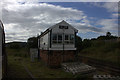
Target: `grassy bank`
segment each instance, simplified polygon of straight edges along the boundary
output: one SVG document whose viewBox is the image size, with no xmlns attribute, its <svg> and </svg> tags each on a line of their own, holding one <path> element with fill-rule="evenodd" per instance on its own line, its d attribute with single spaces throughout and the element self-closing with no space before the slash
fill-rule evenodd
<svg viewBox="0 0 120 80">
<path fill-rule="evenodd" d="M 92 43 L 91 41 L 91 46 L 82 50 L 79 54 L 81 56 L 85 56 L 97 59 L 108 61 L 118 63 L 120 63 L 120 59 L 119 61 L 120 55 L 120 42 L 112 42 L 98 41 L 93 41 Z"/>
</svg>

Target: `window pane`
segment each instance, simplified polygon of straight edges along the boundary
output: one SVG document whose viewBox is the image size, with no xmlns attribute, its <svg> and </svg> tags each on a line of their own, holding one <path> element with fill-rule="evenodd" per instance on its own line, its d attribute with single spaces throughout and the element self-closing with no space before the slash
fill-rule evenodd
<svg viewBox="0 0 120 80">
<path fill-rule="evenodd" d="M 62 43 L 62 34 L 58 34 L 58 43 Z"/>
<path fill-rule="evenodd" d="M 70 35 L 70 40 L 74 40 L 74 35 Z"/>
<path fill-rule="evenodd" d="M 64 26 L 60 25 L 59 28 L 62 29 L 68 29 L 68 26 Z"/>
<path fill-rule="evenodd" d="M 62 29 L 65 27 L 60 25 L 59 28 Z"/>
<path fill-rule="evenodd" d="M 68 44 L 69 44 L 69 35 L 65 35 L 65 43 Z"/>
<path fill-rule="evenodd" d="M 74 43 L 74 35 L 70 35 L 70 43 Z"/>
<path fill-rule="evenodd" d="M 53 34 L 52 37 L 52 43 L 57 43 L 57 34 Z"/>
<path fill-rule="evenodd" d="M 58 40 L 62 40 L 62 35 L 58 35 Z"/>
<path fill-rule="evenodd" d="M 68 29 L 68 26 L 64 26 L 65 29 Z"/>
<path fill-rule="evenodd" d="M 65 35 L 65 40 L 69 40 L 69 39 L 68 35 Z"/>
<path fill-rule="evenodd" d="M 53 38 L 51 39 L 56 40 L 57 40 L 57 35 L 55 34 L 53 34 Z"/>
</svg>

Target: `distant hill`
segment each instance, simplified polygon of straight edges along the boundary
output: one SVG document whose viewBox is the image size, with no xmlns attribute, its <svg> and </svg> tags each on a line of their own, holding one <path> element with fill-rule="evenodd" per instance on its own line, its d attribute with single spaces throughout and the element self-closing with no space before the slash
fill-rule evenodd
<svg viewBox="0 0 120 80">
<path fill-rule="evenodd" d="M 10 43 L 6 43 L 6 47 L 11 48 L 19 48 L 26 47 L 27 43 L 28 42 L 8 42 Z"/>
</svg>

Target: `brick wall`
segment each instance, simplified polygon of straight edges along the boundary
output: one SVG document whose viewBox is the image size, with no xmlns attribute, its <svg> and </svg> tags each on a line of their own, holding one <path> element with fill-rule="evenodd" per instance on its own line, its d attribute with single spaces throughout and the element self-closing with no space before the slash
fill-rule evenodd
<svg viewBox="0 0 120 80">
<path fill-rule="evenodd" d="M 49 65 L 53 67 L 59 67 L 62 62 L 62 55 L 61 51 L 51 51 L 51 54 L 49 56 Z"/>
<path fill-rule="evenodd" d="M 47 65 L 48 63 L 48 51 L 46 50 L 40 50 L 40 57 L 42 61 L 44 61 Z"/>
<path fill-rule="evenodd" d="M 75 51 L 65 51 L 63 57 L 64 55 L 64 59 L 65 63 L 67 61 L 74 61 L 75 57 Z"/>
<path fill-rule="evenodd" d="M 64 54 L 63 51 L 54 50 L 54 51 L 40 50 L 40 56 L 42 60 L 50 66 L 53 67 L 59 67 L 62 62 L 74 61 L 75 59 L 75 51 L 69 51 L 71 50 L 64 51 Z"/>
</svg>

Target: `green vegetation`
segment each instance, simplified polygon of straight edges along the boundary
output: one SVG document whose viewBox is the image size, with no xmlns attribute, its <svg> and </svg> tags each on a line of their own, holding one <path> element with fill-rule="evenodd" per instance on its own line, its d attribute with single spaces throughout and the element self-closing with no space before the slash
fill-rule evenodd
<svg viewBox="0 0 120 80">
<path fill-rule="evenodd" d="M 11 49 L 19 49 L 25 47 L 26 47 L 26 42 L 9 42 L 11 43 L 6 43 L 6 47 L 10 48 Z"/>
<path fill-rule="evenodd" d="M 30 62 L 30 61 L 29 57 L 28 59 L 24 59 L 24 63 L 23 61 L 24 65 L 26 65 L 27 69 L 28 68 L 35 78 L 72 78 L 75 76 L 73 75 L 71 74 L 73 73 L 68 73 L 63 71 L 61 68 L 55 69 L 50 68 L 43 63 L 42 61 L 38 62 L 37 60 L 34 62 Z M 31 67 L 31 65 L 32 65 L 32 66 Z"/>
<path fill-rule="evenodd" d="M 21 49 L 13 49 L 13 48 L 11 49 L 11 48 L 6 48 L 6 53 L 7 53 L 7 60 L 8 60 L 8 78 L 29 78 L 29 76 L 28 73 L 25 70 L 22 64 L 21 63 L 22 58 L 24 58 L 28 56 L 28 54 L 26 54 L 27 51 L 26 51 L 27 50 L 22 48 Z M 18 58 L 21 58 L 20 60 L 17 60 Z M 21 57 L 23 57 L 21 58 Z"/>
<path fill-rule="evenodd" d="M 21 61 L 18 61 L 14 59 L 18 57 L 10 56 L 8 56 L 8 71 L 7 75 L 8 73 L 8 78 L 29 78 L 29 76 L 27 72 L 25 70 L 21 63 Z"/>
<path fill-rule="evenodd" d="M 28 52 L 26 48 L 22 48 L 16 49 L 6 48 L 6 51 L 9 58 L 9 56 L 20 57 L 28 57 L 29 56 Z"/>
<path fill-rule="evenodd" d="M 27 53 L 27 49 L 22 49 L 24 48 L 18 49 L 14 49 L 6 48 L 6 51 L 8 55 L 8 78 L 30 78 L 30 77 L 26 71 L 24 67 L 25 65 L 32 74 L 35 78 L 84 78 L 84 76 L 77 74 L 79 75 L 74 75 L 71 73 L 65 72 L 62 68 L 58 68 L 56 69 L 50 68 L 47 66 L 46 66 L 44 62 L 40 61 L 39 62 L 36 58 L 34 62 L 31 62 L 30 57 Z"/>
<path fill-rule="evenodd" d="M 111 62 L 113 62 L 117 64 L 119 63 L 120 65 L 120 59 L 119 61 L 120 55 L 120 41 L 117 41 L 117 37 L 116 36 L 112 36 L 111 33 L 107 33 L 106 36 L 100 36 L 96 39 L 92 39 L 90 40 L 88 39 L 84 39 L 81 46 L 82 46 L 82 50 L 80 51 L 78 55 L 80 56 L 84 56 L 93 58 L 106 61 Z"/>
<path fill-rule="evenodd" d="M 60 68 L 58 69 L 54 69 L 50 68 L 47 66 L 41 61 L 35 60 L 35 62 L 31 62 L 30 59 L 30 55 L 28 54 L 29 48 L 35 48 L 37 46 L 37 38 L 32 37 L 34 38 L 29 38 L 27 43 L 9 43 L 6 46 L 6 52 L 8 56 L 8 77 L 13 78 L 28 78 L 30 77 L 26 71 L 25 70 L 24 66 L 26 66 L 31 73 L 32 73 L 35 78 L 84 78 L 88 77 L 86 75 L 85 77 L 79 74 L 77 75 L 73 75 L 72 73 L 68 73 L 64 71 Z M 119 63 L 120 65 L 120 61 L 118 61 L 120 57 L 120 41 L 116 41 L 117 37 L 111 35 L 111 33 L 107 33 L 106 36 L 98 36 L 100 37 L 89 40 L 91 39 L 84 39 L 82 42 L 82 40 L 78 35 L 77 37 L 76 44 L 79 54 L 77 55 L 81 56 L 85 56 L 93 58 L 107 61 L 117 63 Z M 103 74 L 105 73 L 100 73 Z M 36 43 L 34 43 L 35 41 Z M 98 71 L 97 73 L 99 73 Z"/>
<path fill-rule="evenodd" d="M 58 68 L 54 69 L 47 66 L 46 66 L 44 62 L 40 61 L 39 62 L 36 58 L 34 62 L 31 62 L 30 57 L 27 53 L 27 49 L 23 48 L 19 49 L 14 49 L 6 48 L 6 51 L 8 55 L 8 78 L 30 78 L 30 77 L 26 71 L 24 67 L 25 66 L 32 74 L 35 78 L 74 78 L 78 79 L 82 78 L 82 79 L 84 78 L 85 80 L 89 79 L 87 80 L 92 80 L 92 75 L 87 75 L 87 76 L 79 74 L 75 75 L 74 75 L 71 73 L 65 72 L 62 68 Z M 98 73 L 97 71 L 98 74 L 102 72 L 100 72 Z"/>
<path fill-rule="evenodd" d="M 37 48 L 38 46 L 38 41 L 37 37 L 30 37 L 27 41 L 27 48 Z"/>
<path fill-rule="evenodd" d="M 94 42 L 90 42 L 92 43 L 91 47 L 89 47 L 85 49 L 82 50 L 79 55 L 90 57 L 98 59 L 106 60 L 107 61 L 118 62 L 118 59 L 120 55 L 120 42 L 111 42 L 97 41 L 92 41 Z"/>
<path fill-rule="evenodd" d="M 76 43 L 75 41 L 77 49 L 78 52 L 82 50 L 82 46 L 79 45 L 82 45 L 82 38 L 81 38 L 78 36 L 76 36 Z"/>
<path fill-rule="evenodd" d="M 9 56 L 8 59 L 8 68 L 9 66 L 8 70 L 9 68 L 8 72 L 9 78 L 30 78 L 30 77 L 24 68 L 24 66 L 22 66 L 25 65 L 35 78 L 74 78 L 74 75 L 71 73 L 64 72 L 61 68 L 57 69 L 52 69 L 46 66 L 42 61 L 38 62 L 39 61 L 31 62 L 30 63 L 30 58 L 25 58 L 21 57 L 21 60 L 14 60 L 20 57 Z M 23 63 L 23 65 L 21 64 Z"/>
</svg>

